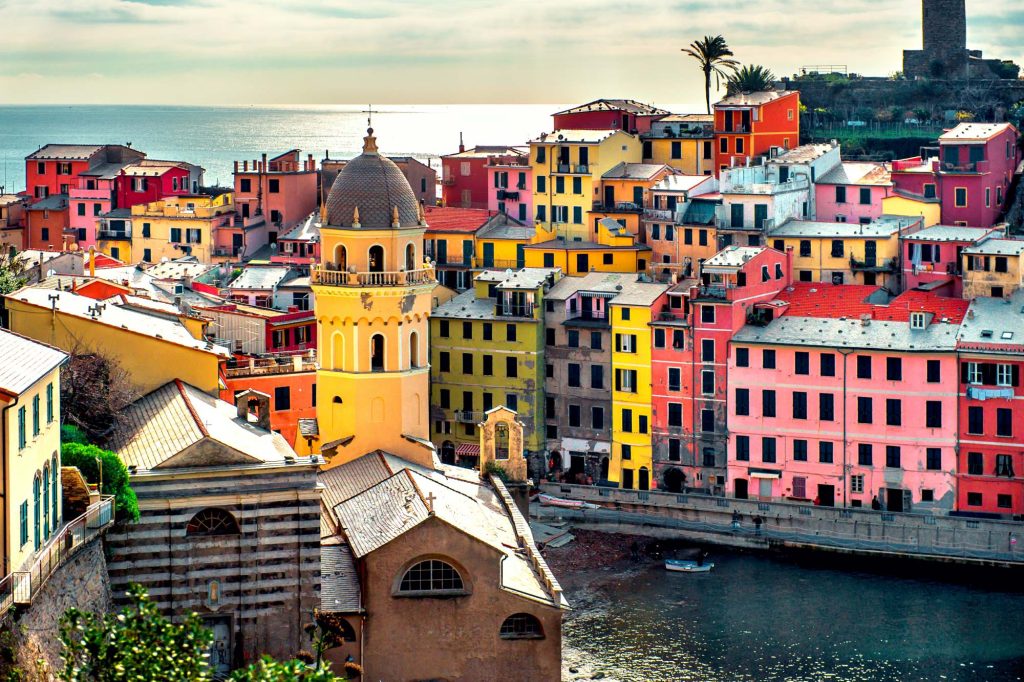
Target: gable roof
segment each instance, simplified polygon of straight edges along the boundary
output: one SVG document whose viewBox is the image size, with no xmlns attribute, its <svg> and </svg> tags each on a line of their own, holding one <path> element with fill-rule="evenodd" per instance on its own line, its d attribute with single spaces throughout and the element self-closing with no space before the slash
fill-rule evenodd
<svg viewBox="0 0 1024 682">
<path fill-rule="evenodd" d="M 86 160 L 90 158 L 105 147 L 105 145 L 65 144 L 47 144 L 37 150 L 26 157 L 26 160 Z"/>
<path fill-rule="evenodd" d="M 0 390 L 16 395 L 19 395 L 62 364 L 69 355 L 58 349 L 5 329 L 0 329 Z"/>
<path fill-rule="evenodd" d="M 602 179 L 621 179 L 652 180 L 659 172 L 667 171 L 671 175 L 676 175 L 680 173 L 673 168 L 665 164 L 657 164 L 620 162 L 602 175 Z"/>
<path fill-rule="evenodd" d="M 595 112 L 596 111 L 620 111 L 637 115 L 668 115 L 670 112 L 648 104 L 628 99 L 598 99 L 587 103 L 578 105 L 562 111 L 556 112 L 553 116 Z"/>
</svg>

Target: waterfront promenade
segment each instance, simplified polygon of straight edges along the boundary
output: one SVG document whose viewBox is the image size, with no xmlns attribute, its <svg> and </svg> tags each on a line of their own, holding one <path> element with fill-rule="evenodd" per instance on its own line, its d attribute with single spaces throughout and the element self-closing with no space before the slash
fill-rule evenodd
<svg viewBox="0 0 1024 682">
<path fill-rule="evenodd" d="M 1024 525 L 1013 522 L 926 514 L 877 512 L 872 510 L 825 507 L 786 502 L 748 500 L 692 494 L 626 490 L 551 483 L 539 486 L 545 494 L 599 504 L 601 509 L 580 510 L 535 506 L 533 511 L 541 519 L 562 518 L 590 527 L 629 533 L 646 532 L 664 537 L 675 537 L 728 546 L 766 549 L 805 548 L 865 555 L 885 555 L 979 565 L 1024 566 L 1024 548 L 1019 540 L 1024 536 Z M 734 525 L 734 514 L 739 515 L 739 528 Z M 758 528 L 755 518 L 762 520 Z"/>
</svg>

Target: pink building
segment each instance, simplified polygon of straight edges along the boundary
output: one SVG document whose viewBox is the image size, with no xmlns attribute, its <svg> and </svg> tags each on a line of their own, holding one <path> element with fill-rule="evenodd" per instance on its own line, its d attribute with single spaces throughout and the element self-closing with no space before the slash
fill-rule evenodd
<svg viewBox="0 0 1024 682">
<path fill-rule="evenodd" d="M 267 154 L 263 154 L 260 160 L 234 162 L 234 200 L 237 212 L 246 224 L 251 224 L 261 217 L 267 224 L 267 240 L 271 243 L 276 242 L 279 235 L 290 230 L 316 211 L 318 203 L 316 164 L 311 154 L 303 161 L 300 150 L 294 149 L 267 160 Z M 260 246 L 250 243 L 247 253 Z"/>
<path fill-rule="evenodd" d="M 775 298 L 778 292 L 790 284 L 791 264 L 788 255 L 770 248 L 729 246 L 703 263 L 699 280 L 687 280 L 669 290 L 652 315 L 652 426 L 654 475 L 657 487 L 677 492 L 685 488 L 701 490 L 710 494 L 722 494 L 726 487 L 727 417 L 727 356 L 732 335 L 744 326 L 755 304 Z"/>
<path fill-rule="evenodd" d="M 968 303 L 913 290 L 885 303 L 882 290 L 870 286 L 797 283 L 763 308 L 766 315 L 761 323 L 748 325 L 734 336 L 729 361 L 729 493 L 739 498 L 786 499 L 832 506 L 869 507 L 875 498 L 883 509 L 893 512 L 916 510 L 949 511 L 955 508 L 955 490 L 958 376 L 955 338 Z"/>
<path fill-rule="evenodd" d="M 69 229 L 74 232 L 74 239 L 82 249 L 86 249 L 96 244 L 98 227 L 100 216 L 112 210 L 116 204 L 116 176 L 121 167 L 111 164 L 105 164 L 96 168 L 83 171 L 75 181 L 75 186 L 69 189 Z"/>
<path fill-rule="evenodd" d="M 964 248 L 974 245 L 987 236 L 998 231 L 990 228 L 982 228 L 936 225 L 905 236 L 901 243 L 904 280 L 908 289 L 922 288 L 940 295 L 961 298 L 963 291 L 963 274 L 961 270 L 961 254 Z"/>
<path fill-rule="evenodd" d="M 884 215 L 882 200 L 892 194 L 893 185 L 887 165 L 879 163 L 851 162 L 842 162 L 839 166 L 816 179 L 815 190 L 816 219 L 820 221 L 868 224 Z"/>
<path fill-rule="evenodd" d="M 1018 144 L 1019 132 L 1010 124 L 963 123 L 940 137 L 937 156 L 917 157 L 896 161 L 892 165 L 892 180 L 896 189 L 926 198 L 938 198 L 942 205 L 941 220 L 943 224 L 962 226 L 989 227 L 997 222 L 1010 198 L 1008 189 L 1013 175 L 1021 159 Z"/>
<path fill-rule="evenodd" d="M 650 133 L 652 123 L 672 113 L 638 101 L 620 99 L 600 99 L 553 114 L 553 130 L 621 130 L 634 134 Z"/>
<path fill-rule="evenodd" d="M 528 155 L 526 151 L 508 146 L 478 146 L 467 150 L 460 140 L 459 153 L 442 156 L 442 205 L 448 207 L 488 209 L 489 179 L 488 166 L 492 164 L 506 164 L 513 165 L 520 161 L 528 164 Z"/>
<path fill-rule="evenodd" d="M 533 223 L 532 170 L 527 157 L 513 157 L 515 158 L 496 159 L 486 165 L 487 179 L 487 210 L 493 213 L 503 213 L 527 225 Z"/>
</svg>

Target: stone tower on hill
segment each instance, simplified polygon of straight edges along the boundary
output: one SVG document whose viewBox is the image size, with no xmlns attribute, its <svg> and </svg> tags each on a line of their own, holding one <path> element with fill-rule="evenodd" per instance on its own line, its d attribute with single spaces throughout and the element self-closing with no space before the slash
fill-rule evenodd
<svg viewBox="0 0 1024 682">
<path fill-rule="evenodd" d="M 922 0 L 923 50 L 904 50 L 904 72 L 907 77 L 929 77 L 962 78 L 967 77 L 968 59 L 969 55 L 966 44 L 966 7 L 965 0 Z"/>
</svg>

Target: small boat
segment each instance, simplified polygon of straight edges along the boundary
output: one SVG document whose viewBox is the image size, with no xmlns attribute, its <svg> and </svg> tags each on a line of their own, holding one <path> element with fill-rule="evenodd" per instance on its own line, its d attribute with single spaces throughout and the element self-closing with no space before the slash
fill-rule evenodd
<svg viewBox="0 0 1024 682">
<path fill-rule="evenodd" d="M 573 509 L 600 509 L 599 505 L 577 500 L 570 500 L 556 497 L 544 494 L 541 494 L 537 496 L 542 505 Z"/>
<path fill-rule="evenodd" d="M 665 569 L 669 571 L 680 572 L 689 572 L 693 573 L 708 572 L 714 567 L 714 563 L 710 562 L 706 562 L 700 565 L 697 561 L 673 559 L 665 559 Z"/>
</svg>

